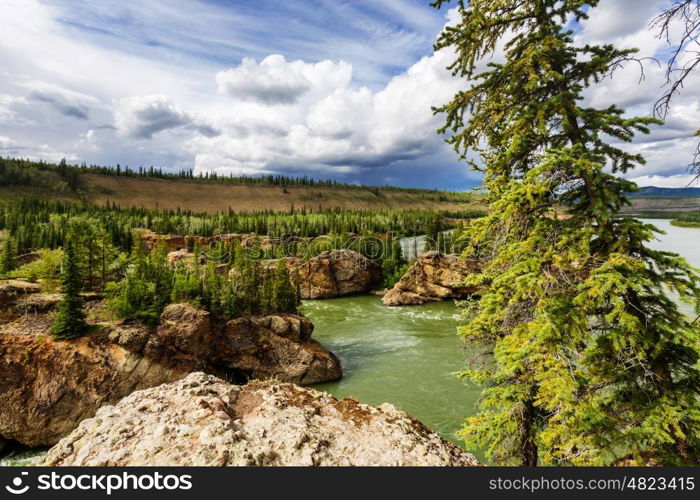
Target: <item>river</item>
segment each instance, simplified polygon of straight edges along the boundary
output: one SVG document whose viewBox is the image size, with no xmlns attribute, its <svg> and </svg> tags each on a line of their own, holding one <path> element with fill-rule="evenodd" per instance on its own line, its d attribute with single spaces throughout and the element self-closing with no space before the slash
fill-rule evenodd
<svg viewBox="0 0 700 500">
<path fill-rule="evenodd" d="M 464 366 L 465 354 L 455 331 L 459 323 L 455 305 L 450 302 L 413 307 L 393 308 L 382 307 L 379 297 L 369 295 L 322 301 L 304 301 L 303 311 L 316 325 L 314 337 L 339 356 L 343 364 L 344 376 L 340 381 L 315 386 L 320 390 L 326 391 L 338 397 L 353 397 L 363 402 L 373 404 L 390 403 L 416 417 L 448 439 L 459 444 L 455 432 L 460 428 L 464 418 L 475 413 L 480 388 L 454 378 L 453 374 Z M 693 266 L 700 267 L 700 229 L 675 227 L 667 220 L 647 220 L 667 233 L 652 244 L 653 248 L 681 253 Z M 42 452 L 28 452 L 12 458 L 0 459 L 0 465 L 31 463 L 41 456 Z"/>
<path fill-rule="evenodd" d="M 374 404 L 390 403 L 414 416 L 449 440 L 459 442 L 455 435 L 465 417 L 474 414 L 480 390 L 473 385 L 458 380 L 451 374 L 463 368 L 465 356 L 456 333 L 456 306 L 452 303 L 431 304 L 417 307 L 387 308 L 382 306 L 379 298 L 362 296 L 324 301 L 306 301 L 302 309 L 317 327 L 313 336 L 341 358 L 345 375 L 342 380 L 316 387 L 339 397 L 351 396 L 363 402 Z M 675 227 L 667 220 L 645 220 L 667 233 L 651 244 L 653 248 L 681 253 L 692 265 L 700 268 L 700 229 Z"/>
</svg>

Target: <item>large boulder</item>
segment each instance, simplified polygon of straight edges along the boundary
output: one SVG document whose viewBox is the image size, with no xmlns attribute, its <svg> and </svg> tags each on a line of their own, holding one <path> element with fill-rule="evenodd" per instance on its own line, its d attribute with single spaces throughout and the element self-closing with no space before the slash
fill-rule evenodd
<svg viewBox="0 0 700 500">
<path fill-rule="evenodd" d="M 0 407 L 0 436 L 30 446 L 53 445 L 86 418 L 93 416 L 99 407 L 116 402 L 134 391 L 178 380 L 195 371 L 203 371 L 242 382 L 252 378 L 274 378 L 284 381 L 304 384 L 335 380 L 342 374 L 338 358 L 310 338 L 313 327 L 307 318 L 288 315 L 259 318 L 243 318 L 224 324 L 215 323 L 208 313 L 186 304 L 175 304 L 166 308 L 157 327 L 148 327 L 138 322 L 100 323 L 95 332 L 78 340 L 56 341 L 50 335 L 51 313 L 24 314 L 0 325 L 0 393 L 3 403 Z"/>
<path fill-rule="evenodd" d="M 289 266 L 298 273 L 300 281 L 301 298 L 312 300 L 334 298 L 370 292 L 381 278 L 381 268 L 374 262 L 357 252 L 350 250 L 335 250 L 328 252 L 324 252 L 317 256 L 307 260 L 296 258 L 288 258 L 287 261 Z"/>
<path fill-rule="evenodd" d="M 256 382 L 236 387 L 212 376 L 196 373 L 178 382 L 134 393 L 114 406 L 102 407 L 94 418 L 86 420 L 48 452 L 44 464 L 51 466 L 472 466 L 479 465 L 475 457 L 441 438 L 414 419 L 390 405 L 375 407 L 344 399 L 339 401 L 327 394 L 289 384 L 273 382 Z"/>
<path fill-rule="evenodd" d="M 419 305 L 427 303 L 461 298 L 478 293 L 478 289 L 462 284 L 467 276 L 478 271 L 478 267 L 476 263 L 455 255 L 447 255 L 432 251 L 419 254 L 415 261 L 396 285 L 383 296 L 382 301 L 385 306 Z"/>
<path fill-rule="evenodd" d="M 311 337 L 313 325 L 307 318 L 290 315 L 276 315 L 267 317 L 239 318 L 230 321 L 226 326 L 226 331 L 217 344 L 217 364 L 235 369 L 249 379 L 275 379 L 307 385 L 338 379 L 343 375 L 338 358 Z"/>
</svg>

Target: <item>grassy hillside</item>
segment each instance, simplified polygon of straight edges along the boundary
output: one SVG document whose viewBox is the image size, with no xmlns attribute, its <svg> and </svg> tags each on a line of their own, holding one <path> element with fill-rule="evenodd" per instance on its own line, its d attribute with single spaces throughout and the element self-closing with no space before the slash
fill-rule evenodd
<svg viewBox="0 0 700 500">
<path fill-rule="evenodd" d="M 287 210 L 292 207 L 316 210 L 322 208 L 371 209 L 430 209 L 450 211 L 481 208 L 478 195 L 464 193 L 390 187 L 359 186 L 279 177 L 264 179 L 240 178 L 213 178 L 193 177 L 183 174 L 168 175 L 156 172 L 128 173 L 105 169 L 94 169 L 0 159 L 5 162 L 4 171 L 0 172 L 0 200 L 31 196 L 46 199 L 83 200 L 98 204 L 115 203 L 123 207 L 136 206 L 150 208 L 173 209 L 181 208 L 197 212 L 217 213 L 231 208 L 237 212 L 248 212 L 264 210 Z"/>
</svg>

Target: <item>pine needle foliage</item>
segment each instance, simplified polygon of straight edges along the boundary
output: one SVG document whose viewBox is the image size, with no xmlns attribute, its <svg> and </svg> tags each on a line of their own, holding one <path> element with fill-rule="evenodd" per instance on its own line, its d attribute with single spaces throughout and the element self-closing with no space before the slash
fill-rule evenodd
<svg viewBox="0 0 700 500">
<path fill-rule="evenodd" d="M 80 295 L 82 287 L 82 278 L 80 274 L 76 252 L 73 244 L 68 244 L 65 249 L 65 258 L 61 277 L 63 298 L 59 304 L 50 332 L 56 340 L 66 340 L 78 338 L 88 332 L 89 327 L 85 320 L 85 315 L 82 309 L 83 301 Z"/>
<path fill-rule="evenodd" d="M 15 270 L 17 266 L 16 256 L 12 242 L 10 238 L 6 238 L 3 242 L 2 249 L 0 256 L 0 278 L 5 278 L 9 275 L 11 271 Z"/>
<path fill-rule="evenodd" d="M 457 2 L 459 20 L 442 32 L 435 49 L 450 48 L 457 54 L 450 70 L 469 81 L 469 87 L 436 111 L 446 116 L 444 132 L 461 158 L 477 152 L 482 160 L 471 165 L 484 172 L 490 211 L 466 229 L 469 241 L 465 253 L 484 262 L 483 272 L 469 279 L 485 292 L 466 306 L 468 321 L 459 331 L 466 342 L 480 348 L 462 375 L 485 386 L 477 415 L 468 419 L 461 433 L 470 446 L 483 446 L 495 463 L 527 465 L 697 464 L 700 459 L 700 420 L 699 323 L 681 312 L 672 295 L 700 310 L 700 275 L 677 255 L 648 248 L 657 231 L 653 226 L 620 216 L 619 209 L 627 203 L 624 193 L 636 190 L 634 185 L 618 176 L 645 162 L 642 157 L 615 146 L 661 122 L 648 117 L 628 117 L 617 105 L 600 109 L 583 105 L 583 92 L 634 58 L 634 50 L 620 50 L 611 45 L 576 45 L 568 23 L 584 19 L 598 0 L 475 0 Z M 438 0 L 436 8 L 450 2 Z"/>
</svg>

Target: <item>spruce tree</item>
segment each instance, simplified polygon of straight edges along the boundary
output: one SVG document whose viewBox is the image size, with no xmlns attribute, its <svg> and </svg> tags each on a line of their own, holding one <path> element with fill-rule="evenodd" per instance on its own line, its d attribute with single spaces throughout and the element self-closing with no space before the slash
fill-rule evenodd
<svg viewBox="0 0 700 500">
<path fill-rule="evenodd" d="M 275 269 L 272 290 L 272 303 L 276 312 L 293 313 L 297 312 L 297 307 L 298 301 L 296 291 L 296 286 L 292 282 L 289 269 L 284 259 L 280 259 L 277 264 Z"/>
<path fill-rule="evenodd" d="M 3 243 L 2 252 L 0 255 L 0 278 L 6 278 L 10 272 L 17 268 L 17 264 L 16 257 L 13 245 L 11 240 L 8 236 Z"/>
<path fill-rule="evenodd" d="M 151 254 L 148 259 L 150 264 L 147 279 L 150 279 L 153 284 L 154 296 L 153 301 L 154 307 L 154 311 L 159 317 L 163 310 L 170 302 L 172 293 L 174 277 L 172 268 L 169 263 L 167 258 L 168 252 L 167 246 L 161 242 Z"/>
<path fill-rule="evenodd" d="M 65 340 L 80 337 L 88 331 L 89 327 L 85 321 L 85 316 L 82 309 L 83 303 L 80 293 L 82 287 L 81 278 L 78 265 L 78 258 L 72 244 L 68 244 L 65 249 L 65 258 L 62 273 L 62 289 L 63 297 L 58 307 L 50 332 L 55 339 Z"/>
<path fill-rule="evenodd" d="M 437 250 L 438 240 L 440 233 L 442 229 L 441 224 L 441 217 L 437 214 L 433 214 L 428 220 L 425 229 L 425 251 L 433 250 Z"/>
<path fill-rule="evenodd" d="M 635 185 L 618 177 L 644 161 L 611 142 L 630 142 L 636 132 L 647 133 L 654 119 L 626 117 L 617 106 L 598 109 L 582 105 L 582 93 L 633 56 L 633 50 L 619 50 L 612 46 L 576 46 L 566 22 L 583 19 L 598 0 L 473 0 L 458 2 L 459 22 L 442 32 L 435 49 L 450 47 L 457 53 L 451 70 L 472 84 L 438 111 L 446 114 L 444 131 L 452 134 L 449 140 L 462 159 L 470 152 L 479 152 L 483 161 L 470 164 L 483 172 L 490 213 L 465 228 L 469 241 L 465 254 L 483 261 L 483 272 L 468 279 L 484 291 L 467 309 L 470 321 L 461 328 L 461 336 L 470 344 L 482 347 L 482 355 L 474 358 L 464 376 L 485 385 L 478 415 L 468 419 L 461 435 L 472 445 L 485 446 L 492 461 L 504 464 L 536 465 L 541 464 L 604 465 L 616 464 L 691 464 L 700 460 L 700 373 L 698 369 L 699 328 L 689 317 L 683 315 L 668 293 L 700 306 L 700 276 L 676 254 L 651 250 L 647 245 L 658 231 L 654 227 L 618 214 Z M 503 46 L 503 61 L 479 64 Z M 446 0 L 433 3 L 439 8 Z"/>
<path fill-rule="evenodd" d="M 266 268 L 262 268 L 260 276 L 260 285 L 256 293 L 258 295 L 257 300 L 259 304 L 259 312 L 264 315 L 277 311 L 275 302 L 274 291 L 276 285 L 275 281 L 275 274 L 272 269 L 271 271 Z"/>
</svg>

